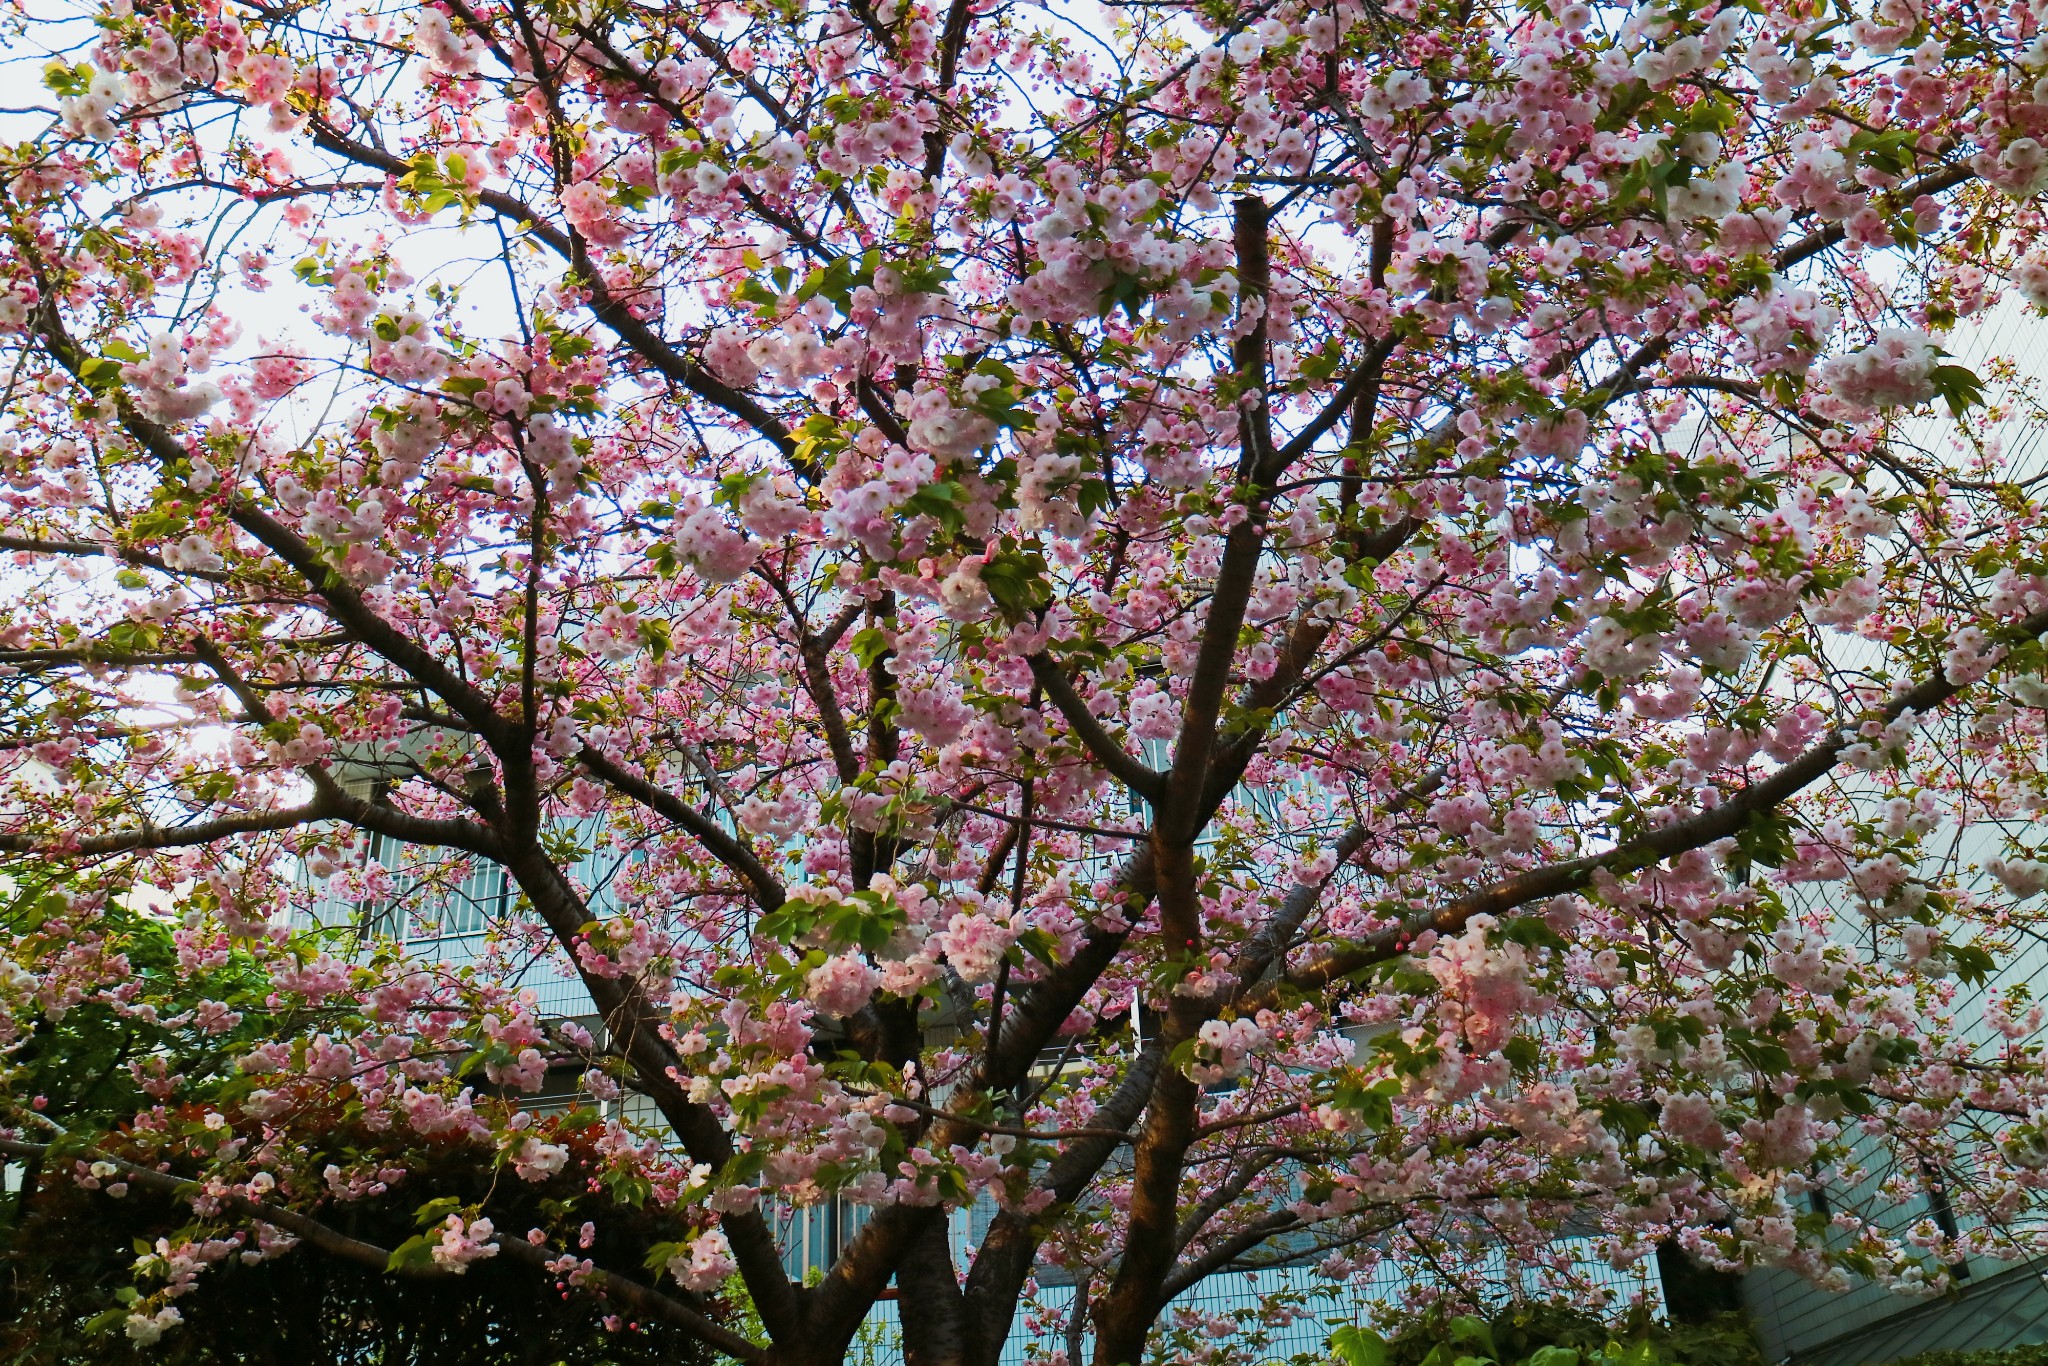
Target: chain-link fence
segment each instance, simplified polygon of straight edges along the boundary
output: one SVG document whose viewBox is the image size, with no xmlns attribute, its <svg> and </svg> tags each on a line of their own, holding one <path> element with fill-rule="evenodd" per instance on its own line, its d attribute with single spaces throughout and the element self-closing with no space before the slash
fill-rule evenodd
<svg viewBox="0 0 2048 1366">
<path fill-rule="evenodd" d="M 1154 1348 L 1166 1361 L 1237 1366 L 1276 1366 L 1325 1361 L 1328 1335 L 1338 1324 L 1370 1322 L 1375 1310 L 1408 1303 L 1435 1278 L 1435 1271 L 1387 1262 L 1362 1282 L 1333 1283 L 1307 1267 L 1217 1275 L 1176 1300 L 1164 1317 Z M 1484 1283 L 1492 1299 L 1571 1297 L 1580 1307 L 1615 1314 L 1641 1299 L 1661 1308 L 1661 1286 L 1653 1258 L 1624 1271 L 1594 1258 L 1590 1244 L 1575 1239 L 1563 1247 L 1572 1255 L 1568 1272 L 1556 1278 L 1512 1269 L 1498 1251 L 1481 1254 L 1479 1265 L 1462 1268 L 1463 1279 Z M 1020 1309 L 1001 1357 L 1002 1366 L 1032 1366 L 1069 1360 L 1072 1286 L 1041 1285 Z M 898 1302 L 881 1302 L 846 1357 L 848 1366 L 897 1366 L 902 1360 Z M 1079 1335 L 1080 1361 L 1087 1361 L 1093 1338 L 1084 1331 Z"/>
</svg>

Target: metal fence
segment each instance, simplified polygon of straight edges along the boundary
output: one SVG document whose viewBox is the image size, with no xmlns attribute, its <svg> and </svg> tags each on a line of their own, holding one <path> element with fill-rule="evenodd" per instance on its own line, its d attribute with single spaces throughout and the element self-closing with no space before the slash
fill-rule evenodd
<svg viewBox="0 0 2048 1366">
<path fill-rule="evenodd" d="M 1167 1361 L 1229 1363 L 1233 1366 L 1291 1366 L 1328 1361 L 1327 1338 L 1338 1325 L 1370 1323 L 1376 1311 L 1411 1303 L 1428 1278 L 1388 1261 L 1362 1282 L 1332 1282 L 1306 1267 L 1216 1275 L 1173 1302 L 1163 1317 L 1154 1350 Z M 1662 1287 L 1652 1258 L 1627 1271 L 1593 1258 L 1590 1242 L 1569 1239 L 1567 1246 L 1575 1253 L 1569 1287 L 1511 1267 L 1499 1252 L 1482 1253 L 1482 1273 L 1496 1301 L 1553 1298 L 1568 1288 L 1576 1303 L 1589 1310 L 1618 1313 L 1638 1300 L 1662 1308 Z M 1043 1366 L 1066 1362 L 1074 1291 L 1071 1286 L 1039 1285 L 1020 1309 L 1000 1358 L 1002 1366 Z M 903 1359 L 898 1301 L 879 1303 L 845 1358 L 847 1366 L 899 1366 Z M 1092 1335 L 1081 1334 L 1082 1362 L 1092 1353 Z"/>
</svg>

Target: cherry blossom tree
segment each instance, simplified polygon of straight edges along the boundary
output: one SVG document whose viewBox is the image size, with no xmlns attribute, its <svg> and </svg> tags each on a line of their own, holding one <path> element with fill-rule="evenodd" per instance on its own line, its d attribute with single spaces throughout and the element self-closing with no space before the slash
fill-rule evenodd
<svg viewBox="0 0 2048 1366">
<path fill-rule="evenodd" d="M 757 1363 L 832 1363 L 893 1284 L 912 1364 L 991 1363 L 1051 1268 L 1074 1286 L 1062 1342 L 1101 1365 L 1232 1353 L 1166 1309 L 1219 1272 L 1309 1264 L 1339 1287 L 1392 1260 L 1457 1299 L 1488 1255 L 1569 1279 L 1568 1230 L 1623 1266 L 1675 1242 L 1706 1263 L 1938 1290 L 1961 1255 L 2034 1253 L 2048 1100 L 2023 993 L 1957 994 L 2038 928 L 2048 580 L 2036 478 L 1998 436 L 2033 409 L 2017 370 L 1959 365 L 1943 347 L 1986 311 L 2048 308 L 2048 51 L 2036 5 L 1336 0 L 1012 4 L 983 0 L 444 0 L 30 4 L 13 21 L 50 106 L 8 113 L 0 273 L 6 612 L 0 616 L 0 846 L 15 870 L 0 971 L 0 1150 L 39 1187 L 178 1200 L 191 1218 L 141 1260 L 110 1324 L 144 1344 L 178 1331 L 180 1297 L 229 1260 L 336 1258 L 463 1292 L 472 1266 Z M 313 913 L 336 902 L 421 916 L 486 874 L 507 887 L 471 959 L 422 954 L 375 915 L 341 928 Z M 1813 1208 L 1813 1187 L 1941 1171 L 1969 1227 L 1888 1229 L 1872 1207 Z M 831 1199 L 867 1212 L 822 1281 L 790 1278 L 773 1213 Z M 123 1089 L 57 1083 L 46 1063 L 81 1019 L 136 1025 Z M 406 1242 L 346 1233 L 352 1205 L 399 1200 L 425 1222 Z M 963 1257 L 948 1214 L 977 1200 L 995 1212 Z M 558 972 L 582 1003 L 542 1010 L 533 972 Z"/>
</svg>

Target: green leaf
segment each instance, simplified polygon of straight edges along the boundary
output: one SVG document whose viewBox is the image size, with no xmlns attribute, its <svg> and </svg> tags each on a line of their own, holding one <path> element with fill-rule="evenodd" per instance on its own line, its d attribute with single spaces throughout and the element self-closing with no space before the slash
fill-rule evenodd
<svg viewBox="0 0 2048 1366">
<path fill-rule="evenodd" d="M 1619 1366 L 1656 1366 L 1660 1358 L 1655 1346 L 1646 1338 L 1629 1344 L 1619 1357 Z"/>
<path fill-rule="evenodd" d="M 1026 930 L 1017 937 L 1018 946 L 1049 968 L 1057 966 L 1056 959 L 1057 939 L 1048 931 L 1042 928 L 1032 928 Z"/>
<path fill-rule="evenodd" d="M 749 279 L 741 282 L 733 291 L 733 296 L 736 301 L 755 305 L 759 309 L 773 310 L 777 305 L 778 297 L 775 291 L 758 281 Z"/>
<path fill-rule="evenodd" d="M 1401 1083 L 1393 1078 L 1384 1078 L 1368 1086 L 1355 1082 L 1345 1082 L 1337 1086 L 1330 1103 L 1337 1109 L 1355 1117 L 1366 1128 L 1376 1132 L 1385 1130 L 1393 1120 L 1393 1098 L 1401 1091 Z"/>
<path fill-rule="evenodd" d="M 1484 1320 L 1470 1315 L 1461 1315 L 1451 1321 L 1448 1327 L 1450 1342 L 1477 1345 L 1484 1348 L 1489 1358 L 1496 1358 L 1498 1354 L 1490 1328 Z M 1465 1359 L 1461 1357 L 1460 1366 Z"/>
<path fill-rule="evenodd" d="M 1973 945 L 1948 944 L 1945 948 L 1945 953 L 1953 965 L 1957 978 L 1967 985 L 1977 985 L 1987 980 L 1995 965 L 1995 961 L 1990 953 Z"/>
<path fill-rule="evenodd" d="M 89 1319 L 83 1325 L 84 1331 L 90 1334 L 102 1334 L 111 1332 L 122 1326 L 128 1316 L 128 1311 L 124 1306 L 105 1310 Z"/>
<path fill-rule="evenodd" d="M 1013 620 L 1019 620 L 1051 602 L 1052 592 L 1047 580 L 1048 567 L 1042 554 L 1035 549 L 1007 551 L 990 558 L 984 566 L 981 577 L 993 600 Z"/>
<path fill-rule="evenodd" d="M 52 61 L 43 71 L 43 85 L 57 95 L 75 96 L 84 94 L 89 88 L 93 73 L 89 65 L 70 66 L 60 61 Z"/>
<path fill-rule="evenodd" d="M 1329 1351 L 1345 1366 L 1385 1366 L 1388 1356 L 1387 1343 L 1381 1335 L 1371 1329 L 1353 1325 L 1347 1325 L 1336 1330 L 1329 1339 Z"/>
<path fill-rule="evenodd" d="M 863 669 L 870 669 L 880 657 L 891 649 L 888 635 L 878 627 L 869 627 L 855 634 L 849 642 L 849 649 Z"/>
<path fill-rule="evenodd" d="M 1510 921 L 1501 931 L 1501 936 L 1507 940 L 1531 948 L 1546 948 L 1562 951 L 1569 947 L 1568 942 L 1548 921 L 1539 916 L 1523 916 Z"/>
<path fill-rule="evenodd" d="M 422 1228 L 439 1224 L 450 1214 L 454 1213 L 462 1207 L 462 1200 L 457 1196 L 443 1196 L 427 1202 L 419 1207 L 415 1213 L 416 1225 Z"/>
<path fill-rule="evenodd" d="M 386 1272 L 397 1272 L 426 1266 L 432 1263 L 432 1247 L 436 1241 L 424 1233 L 414 1236 L 394 1249 L 387 1260 Z"/>
<path fill-rule="evenodd" d="M 86 360 L 78 368 L 77 373 L 79 380 L 97 392 L 106 392 L 117 388 L 122 382 L 123 361 L 97 357 Z"/>
<path fill-rule="evenodd" d="M 1984 402 L 1984 388 L 1982 380 L 1966 367 L 1952 364 L 1945 364 L 1934 368 L 1930 375 L 1930 380 L 1955 417 L 1961 419 L 1971 408 L 1982 406 Z"/>
<path fill-rule="evenodd" d="M 1735 858 L 1730 860 L 1732 868 L 1744 870 L 1753 865 L 1778 867 L 1788 860 L 1793 853 L 1791 823 L 1781 815 L 1754 812 L 1735 837 Z"/>
<path fill-rule="evenodd" d="M 672 643 L 670 623 L 662 620 L 642 617 L 638 622 L 638 631 L 654 659 L 658 661 L 664 658 Z"/>
</svg>

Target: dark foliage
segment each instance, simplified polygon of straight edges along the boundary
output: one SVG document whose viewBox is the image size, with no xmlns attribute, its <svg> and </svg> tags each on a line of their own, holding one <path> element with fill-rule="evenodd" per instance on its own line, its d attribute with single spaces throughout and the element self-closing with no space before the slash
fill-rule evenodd
<svg viewBox="0 0 2048 1366">
<path fill-rule="evenodd" d="M 2036 1343 L 1994 1350 L 1936 1350 L 1899 1361 L 1893 1366 L 2048 1366 L 2048 1343 Z"/>
<path fill-rule="evenodd" d="M 136 1274 L 136 1259 L 162 1238 L 220 1236 L 236 1225 L 197 1225 L 190 1205 L 135 1188 L 120 1200 L 71 1180 L 71 1161 L 14 1165 L 20 1188 L 0 1196 L 0 1362 L 8 1366 L 92 1366 L 129 1360 L 184 1366 L 696 1366 L 714 1355 L 670 1328 L 624 1321 L 608 1328 L 611 1307 L 585 1291 L 566 1292 L 531 1268 L 493 1259 L 474 1264 L 462 1277 L 410 1278 L 302 1248 L 247 1266 L 236 1255 L 205 1270 L 175 1305 L 185 1321 L 146 1349 L 132 1344 L 122 1331 L 122 1299 L 163 1284 Z M 42 1109 L 82 1135 L 149 1106 L 130 1064 L 159 1063 L 225 1112 L 234 1113 L 253 1084 L 235 1063 L 256 1041 L 299 1037 L 333 1025 L 317 1011 L 284 1016 L 271 1011 L 268 986 L 240 954 L 198 976 L 180 968 L 168 924 L 130 914 L 132 972 L 164 1006 L 165 1023 L 91 1002 L 33 1020 L 0 1069 L 0 1086 L 42 1100 Z M 651 1248 L 683 1232 L 637 1185 L 605 1170 L 589 1119 L 564 1114 L 542 1122 L 548 1136 L 572 1154 L 564 1172 L 541 1184 L 519 1180 L 491 1146 L 443 1139 L 397 1151 L 390 1137 L 362 1127 L 348 1103 L 308 1096 L 289 1121 L 320 1156 L 299 1186 L 318 1190 L 319 1160 L 354 1169 L 390 1164 L 406 1171 L 385 1193 L 366 1200 L 322 1201 L 311 1213 L 334 1228 L 383 1249 L 407 1245 L 434 1206 L 461 1206 L 514 1236 L 538 1226 L 565 1248 L 587 1218 L 604 1232 L 584 1254 L 610 1269 L 641 1278 Z M 0 903 L 0 924 L 32 933 L 47 905 L 29 878 L 15 877 L 15 892 Z M 192 1027 L 180 1008 L 203 997 L 226 1002 L 245 1017 L 236 1029 L 215 1034 Z M 168 1112 L 173 1126 L 196 1111 L 190 1104 Z M 101 1150 L 122 1150 L 118 1129 Z"/>
<path fill-rule="evenodd" d="M 88 1327 L 133 1282 L 137 1247 L 190 1225 L 190 1208 L 136 1192 L 119 1201 L 65 1182 L 40 1184 L 22 1217 L 0 1232 L 0 1361 L 13 1366 L 76 1366 L 135 1358 L 175 1366 L 671 1366 L 711 1362 L 713 1354 L 670 1329 L 621 1317 L 617 1329 L 605 1326 L 610 1307 L 590 1294 L 555 1288 L 529 1268 L 492 1259 L 475 1264 L 462 1277 L 403 1278 L 303 1248 L 247 1266 L 234 1257 L 201 1273 L 195 1289 L 175 1302 L 185 1321 L 148 1349 L 135 1348 L 118 1329 Z M 391 1195 L 332 1209 L 329 1220 L 349 1234 L 390 1248 L 414 1233 L 413 1201 L 401 1198 L 408 1181 Z M 488 1205 L 507 1229 L 547 1221 L 541 1193 L 500 1185 Z M 659 1221 L 647 1218 L 630 1248 L 616 1210 L 605 1222 L 609 1246 L 592 1250 L 613 1266 L 636 1267 L 632 1253 L 657 1240 Z M 446 1176 L 418 1183 L 421 1189 L 450 1190 Z"/>
<path fill-rule="evenodd" d="M 1746 1315 L 1736 1312 L 1678 1324 L 1656 1319 L 1645 1306 L 1613 1322 L 1560 1302 L 1531 1302 L 1504 1306 L 1484 1321 L 1446 1309 L 1412 1319 L 1385 1340 L 1385 1366 L 1447 1366 L 1451 1362 L 1470 1356 L 1507 1365 L 1531 1361 L 1550 1347 L 1576 1352 L 1578 1362 L 1617 1361 L 1659 1366 L 1764 1366 Z M 1544 1354 L 1544 1361 L 1562 1361 L 1556 1354 Z M 2047 1361 L 2024 1366 L 2048 1366 Z"/>
</svg>

